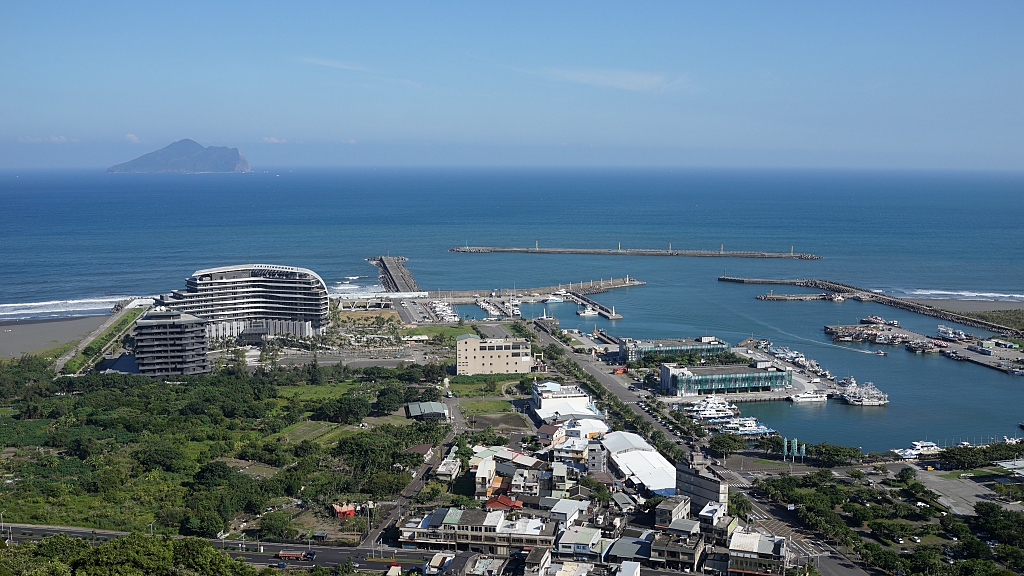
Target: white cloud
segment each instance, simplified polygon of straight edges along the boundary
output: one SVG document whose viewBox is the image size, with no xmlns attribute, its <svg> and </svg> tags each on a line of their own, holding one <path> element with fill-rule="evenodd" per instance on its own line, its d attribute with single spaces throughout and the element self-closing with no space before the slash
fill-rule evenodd
<svg viewBox="0 0 1024 576">
<path fill-rule="evenodd" d="M 142 141 L 139 137 L 131 133 L 127 133 L 126 135 L 125 133 L 124 139 L 129 142 L 134 144 L 141 143 Z"/>
<path fill-rule="evenodd" d="M 369 70 L 361 65 L 339 61 L 331 59 L 311 58 L 299 58 L 300 61 L 310 64 L 339 69 L 358 71 L 365 72 L 369 72 Z"/>
<path fill-rule="evenodd" d="M 281 144 L 289 142 L 285 139 L 281 139 L 274 137 L 268 137 L 266 136 L 262 138 L 264 143 L 277 144 Z"/>
<path fill-rule="evenodd" d="M 541 73 L 553 79 L 575 83 L 640 92 L 664 92 L 685 87 L 690 83 L 685 75 L 673 78 L 660 74 L 622 70 L 596 69 L 587 69 L 571 70 L 546 68 L 541 70 Z"/>
<path fill-rule="evenodd" d="M 412 80 L 394 77 L 372 70 L 361 65 L 331 59 L 315 58 L 304 58 L 298 58 L 299 62 L 332 68 L 366 73 L 390 83 L 408 85 L 418 88 L 420 88 L 421 84 Z"/>
<path fill-rule="evenodd" d="M 48 137 L 22 137 L 18 138 L 19 142 L 26 143 L 44 143 L 63 144 L 71 142 L 77 142 L 77 139 L 70 139 L 65 136 L 52 136 Z"/>
</svg>

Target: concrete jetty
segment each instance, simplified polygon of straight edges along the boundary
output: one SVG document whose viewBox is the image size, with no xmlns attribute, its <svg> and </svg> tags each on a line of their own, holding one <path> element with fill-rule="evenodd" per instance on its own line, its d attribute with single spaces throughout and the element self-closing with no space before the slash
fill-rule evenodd
<svg viewBox="0 0 1024 576">
<path fill-rule="evenodd" d="M 554 254 L 601 255 L 628 256 L 664 256 L 699 257 L 756 258 L 777 258 L 807 260 L 820 260 L 822 256 L 803 253 L 795 253 L 791 247 L 790 252 L 734 251 L 726 251 L 722 246 L 719 251 L 709 250 L 640 249 L 636 248 L 600 249 L 576 248 L 542 248 L 538 246 L 533 248 L 473 246 L 452 247 L 449 252 L 474 253 L 509 253 Z"/>
<path fill-rule="evenodd" d="M 626 275 L 626 277 L 576 282 L 540 287 L 533 287 L 499 288 L 479 290 L 435 290 L 427 292 L 430 299 L 447 299 L 456 301 L 461 300 L 472 302 L 475 298 L 494 297 L 498 298 L 512 296 L 519 298 L 528 298 L 534 295 L 538 296 L 551 294 L 560 291 L 571 292 L 578 295 L 587 296 L 604 292 L 613 289 L 645 285 L 647 283 Z"/>
<path fill-rule="evenodd" d="M 802 301 L 825 300 L 829 299 L 829 295 L 824 293 L 820 294 L 780 294 L 768 293 L 770 294 L 759 295 L 755 297 L 760 300 L 773 301 Z"/>
<path fill-rule="evenodd" d="M 731 282 L 749 284 L 783 284 L 810 288 L 862 301 L 871 301 L 909 311 L 1001 334 L 1008 337 L 1020 338 L 1024 337 L 1024 332 L 1013 328 L 973 318 L 952 312 L 917 303 L 910 300 L 889 296 L 847 284 L 821 279 L 769 279 L 734 277 L 722 275 L 717 279 L 722 282 Z"/>
<path fill-rule="evenodd" d="M 599 303 L 588 297 L 582 294 L 570 291 L 565 292 L 567 298 L 581 305 L 595 309 L 599 315 L 610 320 L 622 319 L 621 315 L 615 312 L 614 307 L 609 307 Z"/>
<path fill-rule="evenodd" d="M 414 292 L 419 292 L 420 290 L 415 280 L 404 264 L 407 258 L 400 256 L 378 256 L 367 259 L 380 269 L 380 279 L 383 287 L 390 292 L 401 292 L 405 293 Z"/>
</svg>

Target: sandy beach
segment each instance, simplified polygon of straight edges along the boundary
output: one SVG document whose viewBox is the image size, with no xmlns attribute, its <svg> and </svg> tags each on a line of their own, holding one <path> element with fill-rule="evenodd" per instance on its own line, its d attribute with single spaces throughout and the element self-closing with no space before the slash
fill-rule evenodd
<svg viewBox="0 0 1024 576">
<path fill-rule="evenodd" d="M 972 300 L 946 299 L 908 299 L 911 301 L 919 304 L 926 305 L 954 312 L 976 312 L 1002 310 L 1013 310 L 1024 309 L 1024 302 L 1012 301 Z"/>
<path fill-rule="evenodd" d="M 24 354 L 54 347 L 83 338 L 97 328 L 108 319 L 110 315 L 91 316 L 63 319 L 8 321 L 0 322 L 0 357 L 19 357 Z"/>
</svg>

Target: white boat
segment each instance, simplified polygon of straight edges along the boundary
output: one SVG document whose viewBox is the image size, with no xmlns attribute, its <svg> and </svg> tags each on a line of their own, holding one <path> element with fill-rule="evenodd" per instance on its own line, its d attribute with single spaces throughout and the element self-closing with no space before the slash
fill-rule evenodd
<svg viewBox="0 0 1024 576">
<path fill-rule="evenodd" d="M 549 297 L 544 299 L 543 302 L 546 303 L 563 303 L 564 299 L 560 297 L 555 296 L 551 296 Z"/>
<path fill-rule="evenodd" d="M 824 392 L 815 390 L 797 394 L 789 397 L 789 400 L 795 403 L 826 402 L 828 398 Z"/>
<path fill-rule="evenodd" d="M 590 306 L 584 307 L 586 308 L 576 310 L 576 314 L 580 316 L 598 316 L 599 314 L 597 310 Z"/>
</svg>

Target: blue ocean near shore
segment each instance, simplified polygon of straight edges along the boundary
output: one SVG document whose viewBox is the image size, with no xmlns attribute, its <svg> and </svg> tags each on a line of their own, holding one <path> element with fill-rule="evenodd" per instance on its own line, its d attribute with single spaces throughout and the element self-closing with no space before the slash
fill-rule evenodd
<svg viewBox="0 0 1024 576">
<path fill-rule="evenodd" d="M 243 262 L 281 263 L 313 268 L 336 290 L 375 284 L 375 270 L 364 258 L 389 252 L 410 257 L 407 265 L 423 288 L 481 289 L 585 281 L 629 274 L 647 282 L 645 286 L 610 292 L 596 297 L 624 314 L 621 321 L 581 321 L 570 304 L 547 307 L 569 327 L 592 328 L 595 323 L 615 334 L 644 338 L 716 334 L 735 343 L 751 335 L 802 351 L 836 373 L 872 381 L 891 396 L 887 408 L 808 407 L 777 403 L 745 404 L 743 409 L 789 436 L 882 450 L 925 438 L 941 442 L 1013 434 L 1024 415 L 1024 379 L 941 358 L 916 356 L 894 348 L 887 358 L 865 354 L 856 347 L 836 346 L 824 338 L 821 325 L 879 314 L 925 333 L 933 333 L 938 321 L 873 304 L 854 302 L 764 302 L 753 299 L 767 287 L 718 283 L 717 275 L 828 278 L 899 296 L 967 297 L 1024 300 L 1023 234 L 1024 178 L 1021 174 L 801 171 L 536 170 L 284 170 L 246 174 L 162 175 L 111 175 L 92 172 L 0 173 L 0 261 L 0 319 L 81 314 L 125 294 L 154 294 L 182 287 L 184 278 L 197 268 Z M 816 261 L 787 260 L 448 253 L 449 248 L 462 244 L 532 246 L 536 240 L 543 246 L 679 248 L 811 252 L 825 257 Z M 541 314 L 540 306 L 525 306 L 524 314 Z"/>
</svg>

